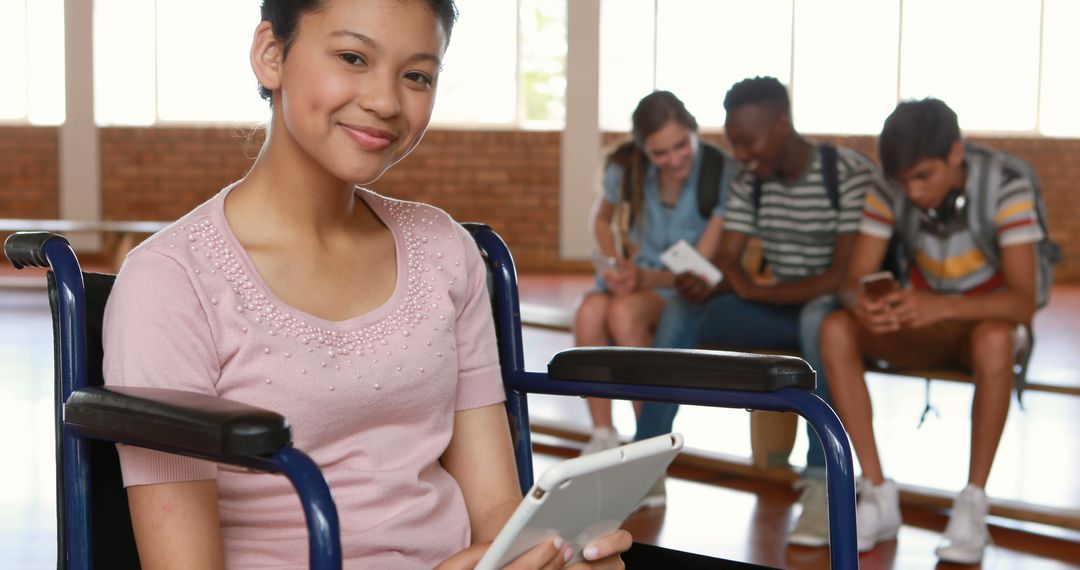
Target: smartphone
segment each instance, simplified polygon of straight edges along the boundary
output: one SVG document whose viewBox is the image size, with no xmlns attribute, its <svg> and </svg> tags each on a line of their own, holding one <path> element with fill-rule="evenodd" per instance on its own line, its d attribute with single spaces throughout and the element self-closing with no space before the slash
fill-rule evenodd
<svg viewBox="0 0 1080 570">
<path fill-rule="evenodd" d="M 875 300 L 898 289 L 899 285 L 894 275 L 889 271 L 882 271 L 875 273 L 869 274 L 859 279 L 860 286 L 866 293 L 870 299 Z"/>
</svg>

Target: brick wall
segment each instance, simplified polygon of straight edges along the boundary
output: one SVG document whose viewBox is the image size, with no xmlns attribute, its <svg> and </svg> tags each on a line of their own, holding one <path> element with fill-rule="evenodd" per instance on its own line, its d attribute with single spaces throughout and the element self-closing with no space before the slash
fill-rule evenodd
<svg viewBox="0 0 1080 570">
<path fill-rule="evenodd" d="M 511 131 L 430 131 L 414 153 L 371 187 L 390 196 L 430 202 L 443 208 L 460 221 L 483 221 L 495 227 L 510 244 L 520 269 L 527 271 L 554 271 L 580 269 L 587 265 L 558 260 L 558 213 L 560 134 L 553 132 Z M 169 220 L 181 215 L 248 170 L 261 139 L 243 130 L 226 128 L 106 128 L 101 130 L 103 218 L 114 220 L 138 219 Z M 1080 139 L 1018 138 L 979 138 L 982 142 L 1028 159 L 1039 172 L 1050 214 L 1052 237 L 1064 245 L 1065 259 L 1058 271 L 1059 282 L 1080 283 L 1080 202 L 1071 195 L 1080 177 Z M 56 217 L 57 213 L 57 128 L 0 127 L 0 217 Z M 874 156 L 875 138 L 865 137 L 821 137 Z M 723 137 L 709 134 L 705 137 L 723 144 Z"/>
<path fill-rule="evenodd" d="M 58 189 L 58 129 L 41 127 L 0 127 L 0 218 L 56 218 L 59 214 Z"/>
<path fill-rule="evenodd" d="M 100 131 L 100 150 L 102 158 L 102 217 L 108 220 L 170 220 L 178 218 L 231 182 L 244 175 L 257 153 L 261 139 L 260 134 L 236 128 L 104 128 Z"/>
</svg>

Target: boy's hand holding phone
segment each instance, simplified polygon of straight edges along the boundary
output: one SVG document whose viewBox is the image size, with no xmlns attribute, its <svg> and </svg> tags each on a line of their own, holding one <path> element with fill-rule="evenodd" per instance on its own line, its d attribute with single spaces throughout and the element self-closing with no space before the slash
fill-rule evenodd
<svg viewBox="0 0 1080 570">
<path fill-rule="evenodd" d="M 855 309 L 856 318 L 862 326 L 875 333 L 891 332 L 900 329 L 900 320 L 894 309 L 894 293 L 900 290 L 899 285 L 892 273 L 887 271 L 883 271 L 864 276 L 860 280 L 859 294 Z"/>
</svg>

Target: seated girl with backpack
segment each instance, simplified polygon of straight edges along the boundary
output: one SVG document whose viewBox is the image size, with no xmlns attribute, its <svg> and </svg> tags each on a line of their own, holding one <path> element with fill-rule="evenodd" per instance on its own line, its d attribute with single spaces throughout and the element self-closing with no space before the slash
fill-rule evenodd
<svg viewBox="0 0 1080 570">
<path fill-rule="evenodd" d="M 706 258 L 712 257 L 722 229 L 723 190 L 738 168 L 726 153 L 699 140 L 697 121 L 673 93 L 658 90 L 641 99 L 632 116 L 632 140 L 620 144 L 607 156 L 603 179 L 603 193 L 597 197 L 590 220 L 596 243 L 597 287 L 582 298 L 574 322 L 575 346 L 652 346 L 653 334 L 668 299 L 677 294 L 674 285 L 675 275 L 664 267 L 659 255 L 681 239 L 697 247 Z M 617 446 L 620 440 L 613 428 L 610 401 L 590 398 L 589 406 L 594 424 L 594 433 L 584 452 L 588 453 Z"/>
</svg>

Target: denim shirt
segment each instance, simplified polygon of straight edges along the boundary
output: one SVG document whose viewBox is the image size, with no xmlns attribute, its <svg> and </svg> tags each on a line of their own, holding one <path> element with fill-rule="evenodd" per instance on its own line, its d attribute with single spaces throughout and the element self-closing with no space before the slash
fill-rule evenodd
<svg viewBox="0 0 1080 570">
<path fill-rule="evenodd" d="M 700 144 L 694 158 L 690 174 L 684 182 L 676 205 L 666 205 L 661 202 L 658 168 L 650 162 L 644 180 L 644 205 L 643 212 L 630 228 L 630 237 L 639 247 L 634 262 L 640 267 L 651 269 L 665 269 L 659 255 L 681 239 L 686 240 L 692 247 L 696 245 L 708 221 L 699 214 L 697 192 L 704 152 Z M 624 169 L 618 165 L 612 164 L 605 169 L 602 183 L 604 200 L 616 206 L 621 200 Z M 728 188 L 738 169 L 738 164 L 725 153 L 725 162 L 718 199 L 712 215 L 721 215 L 724 209 Z"/>
</svg>

